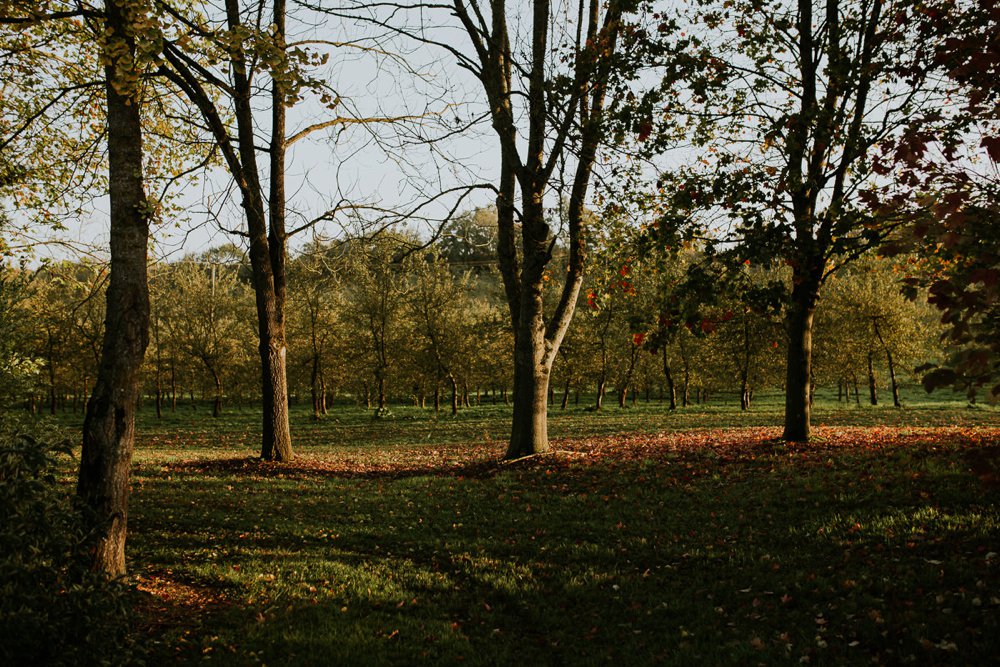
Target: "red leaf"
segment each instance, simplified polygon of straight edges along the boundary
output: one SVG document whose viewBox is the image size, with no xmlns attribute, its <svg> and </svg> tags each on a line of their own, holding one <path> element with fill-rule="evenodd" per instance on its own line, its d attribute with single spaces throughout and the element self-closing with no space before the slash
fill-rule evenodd
<svg viewBox="0 0 1000 667">
<path fill-rule="evenodd" d="M 995 162 L 1000 162 L 1000 137 L 984 137 L 982 140 L 980 145 L 985 148 L 991 159 Z"/>
</svg>

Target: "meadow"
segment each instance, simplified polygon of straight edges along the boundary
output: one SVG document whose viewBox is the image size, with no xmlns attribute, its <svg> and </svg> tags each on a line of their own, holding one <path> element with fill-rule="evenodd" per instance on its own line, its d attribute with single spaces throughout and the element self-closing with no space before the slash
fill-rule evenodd
<svg viewBox="0 0 1000 667">
<path fill-rule="evenodd" d="M 324 421 L 312 422 L 304 406 L 293 406 L 296 460 L 287 466 L 257 462 L 257 412 L 235 408 L 212 420 L 209 407 L 182 405 L 158 421 L 148 405 L 141 412 L 133 478 L 128 556 L 133 579 L 141 591 L 136 627 L 151 664 L 194 661 L 237 665 L 586 664 L 986 664 L 996 659 L 1000 629 L 1000 510 L 997 471 L 1000 456 L 1000 410 L 914 390 L 904 396 L 905 408 L 854 406 L 822 393 L 816 398 L 816 439 L 806 446 L 780 442 L 781 397 L 766 396 L 742 415 L 730 396 L 671 412 L 659 401 L 593 412 L 580 405 L 549 411 L 554 453 L 502 463 L 509 407 L 491 404 L 462 410 L 457 417 L 400 405 L 380 420 L 358 406 L 336 404 Z"/>
</svg>

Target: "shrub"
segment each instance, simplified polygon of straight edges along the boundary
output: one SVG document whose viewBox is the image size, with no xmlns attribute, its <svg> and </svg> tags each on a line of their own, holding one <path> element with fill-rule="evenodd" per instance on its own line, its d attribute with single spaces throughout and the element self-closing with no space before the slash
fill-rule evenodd
<svg viewBox="0 0 1000 667">
<path fill-rule="evenodd" d="M 65 467 L 71 454 L 70 443 L 51 439 L 53 434 L 33 435 L 20 428 L 0 424 L 0 507 L 4 513 L 0 522 L 0 664 L 21 665 L 93 665 L 122 664 L 132 659 L 128 629 L 128 588 L 91 570 L 89 554 L 94 534 L 86 532 L 84 517 L 69 488 L 58 481 L 59 466 Z"/>
</svg>

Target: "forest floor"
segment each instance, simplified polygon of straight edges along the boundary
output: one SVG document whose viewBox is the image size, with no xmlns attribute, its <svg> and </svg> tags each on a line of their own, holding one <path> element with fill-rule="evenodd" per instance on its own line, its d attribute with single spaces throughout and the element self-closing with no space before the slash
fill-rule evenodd
<svg viewBox="0 0 1000 667">
<path fill-rule="evenodd" d="M 997 659 L 1000 634 L 1000 410 L 945 401 L 909 403 L 902 409 L 847 406 L 828 399 L 817 403 L 815 441 L 803 446 L 780 442 L 780 402 L 771 401 L 744 415 L 728 405 L 693 406 L 671 414 L 658 402 L 594 413 L 577 406 L 550 412 L 553 454 L 502 463 L 508 411 L 501 405 L 466 409 L 457 418 L 396 406 L 391 417 L 374 420 L 362 409 L 339 405 L 318 424 L 298 410 L 292 417 L 297 459 L 287 466 L 257 462 L 257 414 L 246 408 L 212 421 L 205 409 L 182 408 L 158 422 L 146 407 L 140 426 L 130 521 L 129 565 L 146 599 L 140 610 L 151 664 L 192 661 L 239 665 L 586 664 L 988 664 Z"/>
</svg>

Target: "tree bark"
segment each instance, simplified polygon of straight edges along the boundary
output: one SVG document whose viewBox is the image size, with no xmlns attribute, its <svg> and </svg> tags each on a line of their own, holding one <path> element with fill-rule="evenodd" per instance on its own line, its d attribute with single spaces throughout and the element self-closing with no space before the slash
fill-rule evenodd
<svg viewBox="0 0 1000 667">
<path fill-rule="evenodd" d="M 561 401 L 560 409 L 564 411 L 568 405 L 571 381 L 568 377 L 565 382 L 564 387 L 563 395 Z"/>
<path fill-rule="evenodd" d="M 899 396 L 898 386 L 894 366 L 894 362 L 892 354 L 881 334 L 877 317 L 873 322 L 876 335 L 886 354 L 888 369 L 890 376 L 891 389 L 894 407 L 901 407 Z"/>
<path fill-rule="evenodd" d="M 92 510 L 100 536 L 93 554 L 93 569 L 114 577 L 124 575 L 130 469 L 134 443 L 134 411 L 138 396 L 139 374 L 148 342 L 150 309 L 147 276 L 147 255 L 149 228 L 149 212 L 143 187 L 142 131 L 139 99 L 122 75 L 132 68 L 135 42 L 131 27 L 135 23 L 125 10 L 123 0 L 109 0 L 105 6 L 105 28 L 109 38 L 108 50 L 116 47 L 105 66 L 110 208 L 110 241 L 111 273 L 106 298 L 105 330 L 97 378 L 86 411 L 77 493 L 82 502 Z"/>
<path fill-rule="evenodd" d="M 811 415 L 810 386 L 812 363 L 812 337 L 815 306 L 818 296 L 818 281 L 808 281 L 796 271 L 793 275 L 793 281 L 797 281 L 793 289 L 791 302 L 786 322 L 788 337 L 788 346 L 786 375 L 785 421 L 783 439 L 796 442 L 806 441 L 810 438 L 811 424 Z"/>
<path fill-rule="evenodd" d="M 666 347 L 662 350 L 663 356 L 663 371 L 667 386 L 667 391 L 669 399 L 669 410 L 676 410 L 677 406 L 677 394 L 675 385 L 669 365 Z"/>
<path fill-rule="evenodd" d="M 874 372 L 873 361 L 873 354 L 870 350 L 867 356 L 867 371 L 869 391 L 870 404 L 874 406 L 878 405 L 877 380 Z"/>
<path fill-rule="evenodd" d="M 213 368 L 212 373 L 215 386 L 215 392 L 213 404 L 213 418 L 219 418 L 222 414 L 223 388 L 221 377 Z"/>
<path fill-rule="evenodd" d="M 511 437 L 507 452 L 507 458 L 511 459 L 549 451 L 547 432 L 547 399 L 549 379 L 549 368 L 539 356 L 539 344 L 530 342 L 530 336 L 524 335 L 516 338 L 513 402 L 513 419 Z"/>
</svg>

